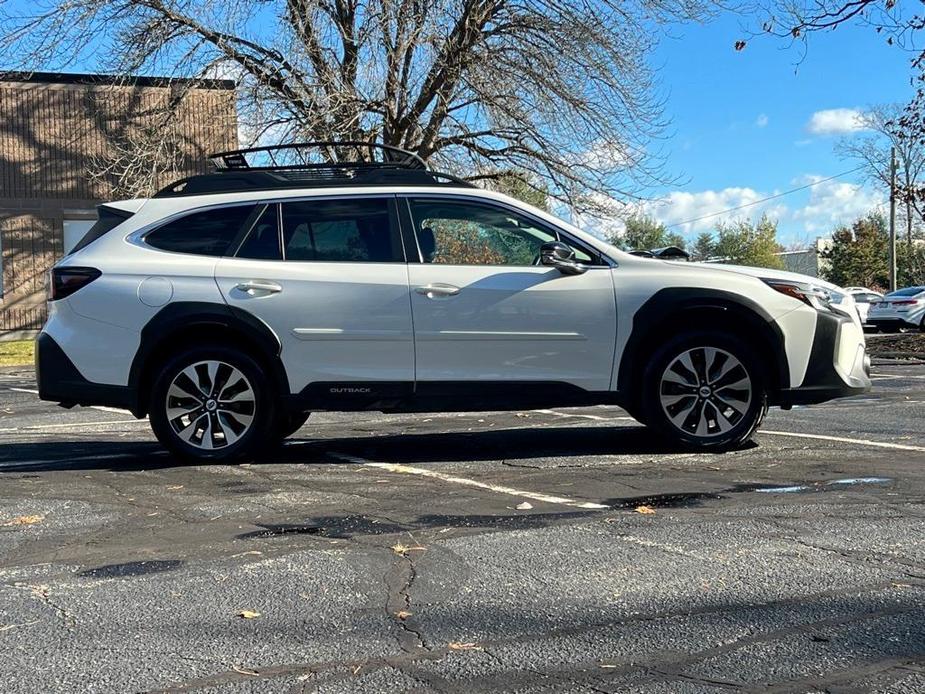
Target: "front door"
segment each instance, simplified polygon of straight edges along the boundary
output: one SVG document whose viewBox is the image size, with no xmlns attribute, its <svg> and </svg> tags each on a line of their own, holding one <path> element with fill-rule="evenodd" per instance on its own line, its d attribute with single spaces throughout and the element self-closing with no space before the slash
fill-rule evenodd
<svg viewBox="0 0 925 694">
<path fill-rule="evenodd" d="M 565 275 L 555 268 L 539 265 L 540 245 L 557 239 L 569 243 L 555 229 L 503 206 L 485 202 L 421 197 L 406 199 L 421 262 L 410 262 L 409 273 L 415 336 L 416 378 L 419 389 L 429 382 L 545 382 L 574 385 L 589 391 L 609 391 L 614 357 L 616 324 L 614 290 L 609 266 L 596 264 L 585 254 L 590 269 L 582 275 Z"/>
<path fill-rule="evenodd" d="M 371 381 L 392 382 L 399 393 L 410 392 L 413 381 L 413 341 L 407 272 L 396 216 L 394 196 L 299 200 L 268 205 L 233 257 L 223 258 L 216 267 L 216 279 L 227 302 L 258 317 L 276 333 L 282 344 L 282 357 L 293 393 L 301 392 L 321 402 L 373 398 L 387 394 Z"/>
</svg>

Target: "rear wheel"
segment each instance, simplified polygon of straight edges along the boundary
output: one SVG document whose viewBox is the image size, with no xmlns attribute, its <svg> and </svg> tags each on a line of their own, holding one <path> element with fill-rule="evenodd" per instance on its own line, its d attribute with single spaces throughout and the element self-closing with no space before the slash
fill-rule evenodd
<svg viewBox="0 0 925 694">
<path fill-rule="evenodd" d="M 646 422 L 687 447 L 720 451 L 737 448 L 750 439 L 760 424 L 767 409 L 767 398 L 762 370 L 754 355 L 754 349 L 736 337 L 718 332 L 691 332 L 672 339 L 657 352 L 647 367 L 644 378 L 643 411 Z"/>
<path fill-rule="evenodd" d="M 154 385 L 149 411 L 152 429 L 161 443 L 173 453 L 184 460 L 196 462 L 212 461 L 223 462 L 249 459 L 272 437 L 275 405 L 268 380 L 259 365 L 246 353 L 222 346 L 204 346 L 185 350 L 169 360 L 161 370 Z"/>
</svg>

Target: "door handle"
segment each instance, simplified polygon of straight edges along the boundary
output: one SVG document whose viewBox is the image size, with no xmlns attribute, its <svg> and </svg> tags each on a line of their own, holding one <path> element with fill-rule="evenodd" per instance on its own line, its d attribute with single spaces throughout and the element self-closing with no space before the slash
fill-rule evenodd
<svg viewBox="0 0 925 694">
<path fill-rule="evenodd" d="M 460 288 L 453 285 L 437 283 L 415 287 L 415 292 L 425 296 L 430 299 L 435 299 L 443 297 L 451 297 L 459 294 Z"/>
<path fill-rule="evenodd" d="M 236 285 L 235 288 L 251 296 L 255 296 L 259 294 L 274 294 L 282 292 L 282 286 L 274 282 L 262 280 L 249 280 Z"/>
</svg>

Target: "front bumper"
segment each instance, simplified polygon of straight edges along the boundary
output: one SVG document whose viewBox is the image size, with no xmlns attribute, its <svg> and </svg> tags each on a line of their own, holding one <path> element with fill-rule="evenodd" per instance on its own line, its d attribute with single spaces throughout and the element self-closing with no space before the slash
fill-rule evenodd
<svg viewBox="0 0 925 694">
<path fill-rule="evenodd" d="M 129 410 L 136 416 L 143 416 L 138 413 L 137 397 L 134 388 L 94 383 L 87 380 L 79 371 L 51 335 L 43 332 L 36 339 L 35 357 L 36 373 L 40 399 L 59 403 L 64 406 L 85 405 L 99 405 L 116 407 Z"/>
<path fill-rule="evenodd" d="M 870 359 L 867 354 L 862 332 L 850 318 L 836 314 L 819 312 L 808 366 L 802 383 L 798 387 L 782 389 L 778 395 L 776 404 L 786 407 L 794 405 L 816 404 L 837 398 L 863 394 L 871 389 L 870 370 Z"/>
</svg>

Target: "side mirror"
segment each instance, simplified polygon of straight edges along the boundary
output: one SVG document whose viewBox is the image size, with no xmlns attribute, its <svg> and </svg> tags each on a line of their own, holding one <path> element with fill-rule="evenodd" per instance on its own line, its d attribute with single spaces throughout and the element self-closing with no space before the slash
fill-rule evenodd
<svg viewBox="0 0 925 694">
<path fill-rule="evenodd" d="M 557 268 L 562 274 L 576 275 L 586 272 L 587 267 L 576 261 L 574 251 L 567 245 L 558 241 L 553 241 L 542 244 L 540 251 L 540 261 L 542 265 L 553 267 Z"/>
</svg>

